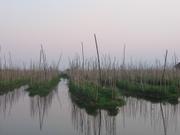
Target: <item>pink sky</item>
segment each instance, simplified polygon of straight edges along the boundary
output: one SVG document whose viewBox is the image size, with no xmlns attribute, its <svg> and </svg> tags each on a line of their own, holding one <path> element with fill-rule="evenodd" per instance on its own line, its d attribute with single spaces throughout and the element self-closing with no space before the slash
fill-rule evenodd
<svg viewBox="0 0 180 135">
<path fill-rule="evenodd" d="M 29 0 L 18 0 L 15 2 L 7 1 L 0 2 L 0 43 L 4 51 L 11 51 L 14 58 L 24 61 L 30 60 L 31 58 L 35 59 L 38 55 L 41 43 L 45 48 L 50 60 L 57 60 L 60 53 L 63 53 L 65 63 L 67 63 L 67 57 L 72 57 L 81 50 L 80 42 L 83 41 L 85 46 L 85 50 L 86 56 L 93 56 L 95 53 L 93 34 L 96 33 L 98 38 L 101 53 L 108 53 L 113 56 L 122 57 L 123 44 L 126 44 L 127 48 L 127 60 L 132 57 L 136 60 L 155 60 L 155 58 L 161 59 L 166 49 L 168 49 L 171 58 L 175 51 L 180 58 L 179 52 L 180 50 L 180 0 L 86 0 L 88 1 L 80 0 L 64 0 L 60 1 L 56 0 L 39 0 L 38 2 L 35 0 L 27 1 Z"/>
</svg>

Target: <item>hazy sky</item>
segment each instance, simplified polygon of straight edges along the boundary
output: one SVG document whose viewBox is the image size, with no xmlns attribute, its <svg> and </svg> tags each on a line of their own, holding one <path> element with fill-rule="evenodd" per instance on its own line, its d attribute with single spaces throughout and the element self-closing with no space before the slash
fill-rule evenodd
<svg viewBox="0 0 180 135">
<path fill-rule="evenodd" d="M 136 60 L 153 60 L 156 58 L 161 59 L 165 53 L 165 49 L 169 49 L 169 55 L 173 55 L 174 51 L 179 57 L 180 47 L 180 0 L 0 0 L 0 43 L 4 53 L 4 51 L 12 53 L 14 59 L 18 60 L 27 61 L 31 59 L 35 59 L 39 54 L 40 44 L 43 44 L 48 56 L 50 60 L 57 60 L 60 53 L 63 53 L 64 60 L 66 61 L 68 57 L 71 57 L 80 52 L 81 48 L 80 42 L 84 41 L 86 56 L 93 56 L 95 53 L 95 48 L 93 34 L 96 33 L 98 38 L 100 50 L 101 53 L 108 53 L 113 56 L 122 57 L 123 44 L 126 44 L 127 48 L 127 59 L 132 58 Z"/>
</svg>

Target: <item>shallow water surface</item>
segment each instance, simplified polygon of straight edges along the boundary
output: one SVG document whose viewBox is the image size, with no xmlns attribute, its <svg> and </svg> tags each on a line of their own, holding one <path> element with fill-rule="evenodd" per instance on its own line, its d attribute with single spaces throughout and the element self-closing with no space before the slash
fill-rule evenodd
<svg viewBox="0 0 180 135">
<path fill-rule="evenodd" d="M 67 135 L 132 135 L 180 135 L 180 104 L 176 105 L 165 104 L 157 103 L 152 103 L 148 101 L 143 100 L 129 97 L 125 99 L 127 104 L 119 109 L 119 113 L 115 116 L 111 116 L 105 111 L 98 111 L 97 115 L 95 116 L 89 114 L 83 109 L 79 108 L 76 104 L 71 101 L 69 92 L 68 91 L 67 80 L 61 80 L 59 84 L 55 90 L 50 93 L 47 97 L 41 97 L 37 96 L 33 97 L 29 97 L 27 92 L 24 89 L 27 87 L 22 87 L 6 94 L 0 96 L 0 135 Z"/>
</svg>

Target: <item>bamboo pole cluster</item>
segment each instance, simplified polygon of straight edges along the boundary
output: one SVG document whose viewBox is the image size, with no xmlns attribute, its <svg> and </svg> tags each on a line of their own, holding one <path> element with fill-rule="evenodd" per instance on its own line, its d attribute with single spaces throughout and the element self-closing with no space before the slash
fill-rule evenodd
<svg viewBox="0 0 180 135">
<path fill-rule="evenodd" d="M 23 64 L 23 67 L 19 67 L 14 64 L 10 53 L 8 58 L 4 56 L 5 57 L 2 57 L 2 53 L 0 53 L 0 83 L 5 83 L 20 80 L 18 81 L 23 81 L 25 80 L 30 82 L 28 83 L 37 83 L 45 81 L 48 81 L 59 75 L 59 66 L 61 59 L 61 55 L 60 57 L 57 63 L 58 64 L 50 65 L 48 64 L 46 54 L 42 45 L 41 45 L 39 62 L 37 63 L 31 61 L 29 65 Z"/>
<path fill-rule="evenodd" d="M 154 86 L 159 86 L 163 89 L 167 86 L 174 86 L 179 89 L 180 87 L 180 70 L 174 68 L 174 65 L 177 64 L 177 57 L 174 57 L 173 63 L 168 64 L 167 60 L 168 56 L 168 51 L 166 51 L 164 58 L 164 63 L 162 64 L 158 60 L 154 63 L 153 64 L 141 63 L 137 64 L 136 62 L 134 65 L 132 61 L 130 64 L 126 64 L 125 57 L 126 59 L 126 47 L 124 44 L 123 55 L 122 65 L 116 57 L 112 58 L 108 55 L 100 55 L 98 45 L 97 38 L 95 34 L 94 36 L 97 54 L 97 57 L 85 59 L 84 52 L 84 45 L 82 42 L 82 60 L 80 56 L 77 56 L 69 62 L 70 67 L 68 71 L 70 78 L 77 86 L 84 86 L 88 82 L 92 84 L 97 86 L 97 95 L 98 93 L 98 86 L 103 87 L 107 86 L 111 88 L 112 90 L 112 97 L 114 97 L 113 93 L 116 86 L 117 82 L 122 80 L 123 81 L 125 80 L 129 82 L 135 82 L 142 86 L 142 89 L 146 84 Z"/>
</svg>

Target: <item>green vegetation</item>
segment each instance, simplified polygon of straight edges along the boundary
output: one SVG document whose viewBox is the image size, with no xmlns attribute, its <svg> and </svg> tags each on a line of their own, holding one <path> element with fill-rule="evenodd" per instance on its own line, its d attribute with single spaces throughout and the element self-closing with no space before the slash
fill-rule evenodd
<svg viewBox="0 0 180 135">
<path fill-rule="evenodd" d="M 57 75 L 57 76 L 51 79 L 42 81 L 40 82 L 36 81 L 30 82 L 30 79 L 26 79 L 26 80 L 21 79 L 9 81 L 0 81 L 0 95 L 3 94 L 4 94 L 17 88 L 21 87 L 23 85 L 27 85 L 30 87 L 26 90 L 28 91 L 30 96 L 36 96 L 34 95 L 44 96 L 48 95 L 51 90 L 52 90 L 58 85 L 60 78 L 61 77 Z"/>
<path fill-rule="evenodd" d="M 67 79 L 69 79 L 69 77 L 67 73 L 65 72 L 61 72 L 60 74 L 60 78 Z"/>
<path fill-rule="evenodd" d="M 78 98 L 89 97 L 82 100 L 88 103 L 94 101 L 94 95 L 96 100 L 95 100 L 98 107 L 99 103 L 102 108 L 105 106 L 108 107 L 111 102 L 107 101 L 106 96 L 104 99 L 104 91 L 111 94 L 111 99 L 115 99 L 117 92 L 113 91 L 117 88 L 120 89 L 119 92 L 124 95 L 137 97 L 146 99 L 152 101 L 161 102 L 178 103 L 178 99 L 180 95 L 180 70 L 174 68 L 173 65 L 177 64 L 175 56 L 175 63 L 172 65 L 168 65 L 167 61 L 167 57 L 168 51 L 166 51 L 164 62 L 162 65 L 158 60 L 155 64 L 150 65 L 142 63 L 137 64 L 137 62 L 134 66 L 132 61 L 129 65 L 125 64 L 125 50 L 124 48 L 123 63 L 119 64 L 115 57 L 112 61 L 111 56 L 104 56 L 100 59 L 97 41 L 95 37 L 96 48 L 97 52 L 97 58 L 84 59 L 84 54 L 82 48 L 82 61 L 80 57 L 76 57 L 74 60 L 70 61 L 70 68 L 67 73 L 71 81 L 78 87 L 79 91 L 76 95 Z M 84 88 L 86 90 L 80 90 Z M 89 99 L 91 101 L 85 101 Z M 84 97 L 84 93 L 86 94 Z"/>
<path fill-rule="evenodd" d="M 23 69 L 21 66 L 21 68 L 14 66 L 10 54 L 10 58 L 8 58 L 9 61 L 6 60 L 6 56 L 2 59 L 0 55 L 0 94 L 6 93 L 15 89 L 23 85 L 29 85 L 29 87 L 28 91 L 29 91 L 31 96 L 38 95 L 42 96 L 46 96 L 52 89 L 56 87 L 58 83 L 60 78 L 59 73 L 58 67 L 60 62 L 61 57 L 61 55 L 57 64 L 54 63 L 52 67 L 52 65 L 48 65 L 46 55 L 42 45 L 41 47 L 40 54 L 40 58 L 38 63 L 33 62 L 32 61 L 28 67 L 24 64 L 23 65 Z"/>
<path fill-rule="evenodd" d="M 15 89 L 15 88 L 19 88 L 20 86 L 25 85 L 28 83 L 28 80 L 18 79 L 19 80 L 8 81 L 4 80 L 6 81 L 0 81 L 0 95 L 6 93 Z"/>
<path fill-rule="evenodd" d="M 69 87 L 71 94 L 71 96 L 72 100 L 82 108 L 85 108 L 87 112 L 91 113 L 92 114 L 96 112 L 98 108 L 99 109 L 102 109 L 110 111 L 112 115 L 113 110 L 117 112 L 117 108 L 120 106 L 123 106 L 125 102 L 121 99 L 119 94 L 117 90 L 116 93 L 116 98 L 113 99 L 112 96 L 112 90 L 108 89 L 110 88 L 99 87 L 87 82 L 84 84 L 79 86 L 75 84 L 71 81 L 69 83 Z M 98 90 L 98 96 L 96 95 L 97 93 L 97 88 Z"/>
<path fill-rule="evenodd" d="M 58 75 L 57 77 L 50 79 L 52 80 L 49 80 L 45 81 L 47 80 L 40 82 L 34 82 L 30 84 L 28 89 L 26 90 L 29 91 L 29 95 L 32 96 L 38 95 L 41 96 L 46 96 L 58 85 L 60 78 Z"/>
<path fill-rule="evenodd" d="M 125 46 L 124 48 L 123 59 L 123 63 L 120 65 L 116 58 L 111 59 L 111 57 L 106 55 L 100 58 L 99 50 L 96 35 L 94 35 L 97 54 L 96 58 L 85 59 L 84 52 L 83 43 L 82 46 L 82 56 L 80 57 L 78 56 L 70 62 L 70 66 L 67 74 L 70 80 L 70 90 L 72 94 L 73 99 L 79 104 L 86 109 L 91 108 L 110 109 L 122 105 L 122 100 L 119 99 L 118 93 L 116 89 L 118 88 L 120 93 L 124 95 L 133 96 L 146 99 L 152 101 L 178 103 L 178 98 L 180 95 L 180 70 L 175 69 L 172 65 L 167 64 L 167 57 L 168 51 L 166 51 L 165 57 L 163 66 L 158 60 L 155 64 L 150 65 L 142 63 L 137 64 L 133 65 L 133 63 L 127 65 L 125 62 Z M 176 62 L 176 56 L 175 58 L 175 61 L 174 66 Z"/>
<path fill-rule="evenodd" d="M 41 48 L 39 62 L 35 63 L 31 62 L 29 68 L 24 65 L 24 68 L 18 68 L 12 65 L 11 56 L 9 59 L 9 64 L 6 60 L 6 58 L 2 59 L 0 56 L 0 94 L 7 92 L 27 83 L 29 86 L 28 90 L 31 97 L 32 96 L 37 95 L 44 96 L 48 95 L 50 91 L 54 89 L 57 85 L 60 78 L 70 79 L 69 86 L 71 94 L 72 100 L 80 106 L 90 112 L 93 110 L 101 109 L 110 110 L 115 110 L 118 106 L 122 106 L 124 102 L 120 95 L 120 93 L 124 95 L 137 97 L 155 101 L 177 103 L 180 95 L 180 70 L 176 69 L 171 65 L 168 65 L 167 61 L 167 57 L 168 51 L 166 51 L 164 63 L 163 65 L 158 61 L 154 64 L 150 65 L 142 63 L 137 64 L 137 62 L 134 66 L 132 61 L 129 65 L 125 63 L 125 46 L 124 48 L 122 65 L 121 63 L 120 65 L 116 58 L 112 58 L 109 56 L 105 55 L 101 58 L 100 55 L 96 35 L 94 35 L 95 40 L 95 44 L 97 55 L 95 58 L 85 59 L 84 47 L 82 42 L 82 57 L 77 56 L 74 60 L 69 60 L 69 68 L 63 72 L 59 72 L 58 67 L 61 59 L 61 55 L 57 64 L 53 63 L 53 65 L 48 65 L 46 55 L 42 45 Z M 177 62 L 175 56 L 174 66 Z M 110 112 L 113 114 L 113 111 Z"/>
<path fill-rule="evenodd" d="M 11 75 L 11 79 L 7 79 L 7 78 L 3 80 L 0 80 L 0 94 L 3 94 L 13 90 L 22 86 L 23 85 L 29 85 L 29 87 L 27 91 L 29 91 L 31 96 L 38 95 L 42 96 L 46 96 L 54 87 L 56 87 L 60 79 L 60 77 L 58 71 L 59 70 L 51 70 L 46 71 L 40 70 L 34 70 L 18 71 L 18 75 L 16 77 L 12 76 Z M 15 69 L 13 72 L 11 71 L 12 74 L 16 73 L 17 75 L 17 71 Z M 5 70 L 4 73 L 5 75 Z"/>
<path fill-rule="evenodd" d="M 180 92 L 176 86 L 174 85 L 154 85 L 146 83 L 142 83 L 126 81 L 127 80 L 122 80 L 117 82 L 117 86 L 120 90 L 122 94 L 126 95 L 139 97 L 151 100 L 158 101 L 165 101 L 173 103 L 177 103 L 178 101 L 178 97 L 180 96 Z"/>
</svg>

